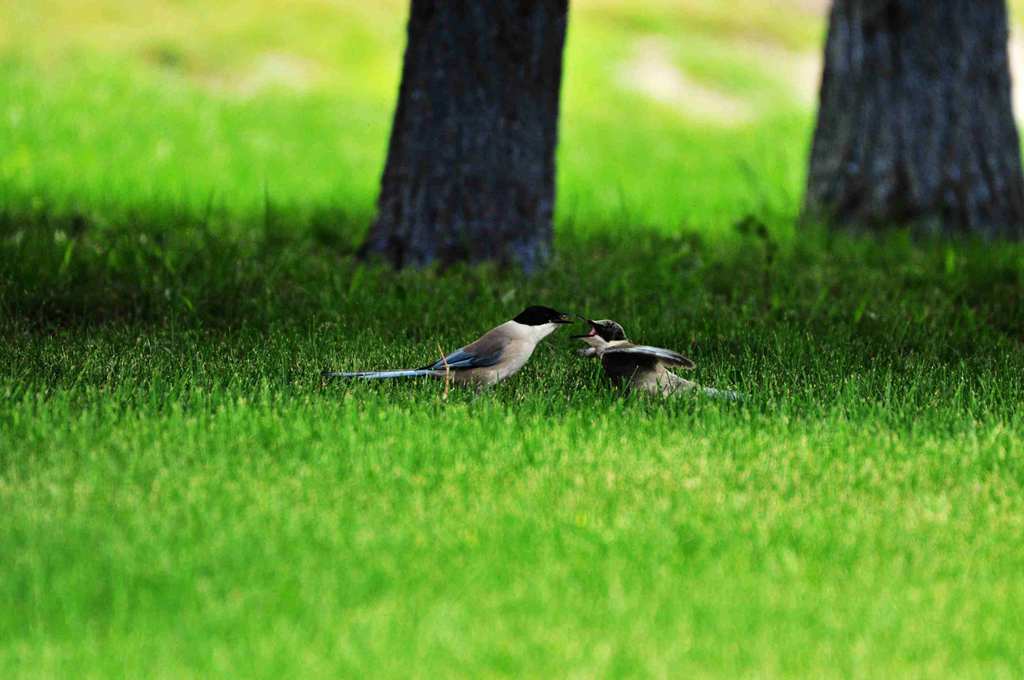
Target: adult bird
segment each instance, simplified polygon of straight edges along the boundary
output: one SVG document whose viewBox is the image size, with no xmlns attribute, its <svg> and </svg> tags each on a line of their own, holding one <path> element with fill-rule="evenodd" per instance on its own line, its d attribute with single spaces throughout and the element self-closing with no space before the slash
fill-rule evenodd
<svg viewBox="0 0 1024 680">
<path fill-rule="evenodd" d="M 514 318 L 488 331 L 476 340 L 454 351 L 430 365 L 415 369 L 349 372 L 324 371 L 321 376 L 328 378 L 382 379 L 427 376 L 444 378 L 448 377 L 457 383 L 472 384 L 484 386 L 495 384 L 515 374 L 527 363 L 539 342 L 558 329 L 560 325 L 571 323 L 572 319 L 566 314 L 544 306 L 529 306 Z"/>
<path fill-rule="evenodd" d="M 692 370 L 696 366 L 690 359 L 675 351 L 658 347 L 635 344 L 629 341 L 622 326 L 613 320 L 585 320 L 590 327 L 588 333 L 573 336 L 589 345 L 578 353 L 582 356 L 599 358 L 606 374 L 615 384 L 661 396 L 696 390 L 708 396 L 733 400 L 741 398 L 737 392 L 701 386 L 674 373 L 671 369 L 678 368 Z"/>
</svg>

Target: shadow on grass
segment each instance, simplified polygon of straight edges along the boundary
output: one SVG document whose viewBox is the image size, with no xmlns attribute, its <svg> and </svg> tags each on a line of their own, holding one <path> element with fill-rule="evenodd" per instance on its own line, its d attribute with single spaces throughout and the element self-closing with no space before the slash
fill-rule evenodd
<svg viewBox="0 0 1024 680">
<path fill-rule="evenodd" d="M 0 308 L 12 327 L 28 334 L 112 324 L 174 324 L 207 328 L 262 327 L 327 319 L 387 328 L 433 323 L 446 318 L 501 318 L 525 303 L 547 303 L 598 316 L 619 318 L 630 329 L 655 333 L 679 326 L 736 334 L 738 328 L 798 327 L 810 333 L 860 338 L 875 347 L 934 347 L 941 337 L 967 352 L 979 337 L 995 334 L 1017 343 L 1024 339 L 1024 248 L 1018 245 L 965 242 L 916 242 L 903 232 L 881 237 L 832 235 L 818 229 L 798 232 L 779 219 L 766 224 L 753 216 L 740 221 L 731 234 L 707 237 L 688 229 L 673 237 L 658 236 L 638 225 L 560 225 L 555 259 L 546 273 L 527 279 L 514 272 L 481 267 L 395 272 L 377 264 L 358 262 L 354 251 L 370 219 L 329 206 L 288 208 L 267 205 L 261 215 L 235 216 L 208 206 L 196 209 L 151 205 L 95 214 L 11 206 L 0 213 Z"/>
</svg>

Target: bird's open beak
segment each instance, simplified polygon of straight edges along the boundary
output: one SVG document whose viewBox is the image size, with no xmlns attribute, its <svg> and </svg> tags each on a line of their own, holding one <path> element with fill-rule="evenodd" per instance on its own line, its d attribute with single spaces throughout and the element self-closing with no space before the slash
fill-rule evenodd
<svg viewBox="0 0 1024 680">
<path fill-rule="evenodd" d="M 583 317 L 579 317 L 584 321 L 590 326 L 588 333 L 569 336 L 573 339 L 580 339 L 585 338 L 592 337 L 596 335 L 596 327 L 595 323 L 591 320 L 587 319 Z"/>
</svg>

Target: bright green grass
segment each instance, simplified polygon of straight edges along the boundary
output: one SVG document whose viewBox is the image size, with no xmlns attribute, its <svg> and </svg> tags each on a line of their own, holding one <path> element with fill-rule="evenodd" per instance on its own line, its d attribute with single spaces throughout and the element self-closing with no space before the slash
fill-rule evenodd
<svg viewBox="0 0 1024 680">
<path fill-rule="evenodd" d="M 1024 631 L 1024 455 L 1021 251 L 1011 248 L 915 246 L 896 238 L 882 243 L 812 238 L 776 246 L 752 236 L 713 249 L 695 239 L 659 240 L 643 235 L 564 242 L 552 276 L 528 282 L 484 271 L 397 275 L 356 266 L 313 241 L 263 240 L 251 247 L 198 234 L 200 246 L 142 247 L 128 239 L 104 254 L 65 257 L 63 243 L 5 248 L 2 410 L 0 414 L 0 674 L 4 677 L 561 676 L 700 675 L 1017 677 L 1024 669 L 1019 640 Z M 437 382 L 320 385 L 318 369 L 420 365 L 436 354 L 507 316 L 529 300 L 622 319 L 638 338 L 683 349 L 698 361 L 700 380 L 749 392 L 742 406 L 689 399 L 663 403 L 613 396 L 592 365 L 575 357 L 565 333 L 550 340 L 521 375 L 489 392 L 444 391 Z M 77 247 L 89 254 L 96 244 L 85 230 Z M 183 224 L 145 219 L 183 232 Z"/>
<path fill-rule="evenodd" d="M 822 27 L 788 5 L 748 3 L 746 15 L 715 0 L 653 3 L 648 13 L 611 0 L 579 3 L 570 39 L 560 160 L 558 246 L 551 273 L 529 280 L 488 268 L 396 273 L 354 262 L 350 254 L 370 215 L 386 137 L 402 35 L 399 3 L 302 3 L 284 19 L 270 3 L 89 3 L 15 0 L 0 14 L 0 678 L 421 677 L 1020 677 L 1024 672 L 1024 416 L 1024 250 L 1017 246 L 834 236 L 793 227 L 811 118 L 757 49 L 809 50 Z M 319 369 L 419 366 L 531 303 L 619 319 L 637 339 L 682 350 L 698 362 L 697 379 L 750 394 L 742 405 L 692 399 L 661 402 L 615 395 L 562 332 L 543 344 L 522 374 L 490 391 L 445 390 L 438 382 L 321 385 Z M 678 35 L 669 52 L 691 77 L 747 102 L 756 115 L 744 124 L 687 117 L 617 86 L 614 74 L 637 40 Z M 293 54 L 318 65 L 308 89 L 241 92 L 223 84 L 268 52 Z"/>
</svg>

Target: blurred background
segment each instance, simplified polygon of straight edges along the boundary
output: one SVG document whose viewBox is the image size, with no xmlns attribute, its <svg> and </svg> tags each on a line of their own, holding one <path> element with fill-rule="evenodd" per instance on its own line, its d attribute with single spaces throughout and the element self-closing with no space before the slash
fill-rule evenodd
<svg viewBox="0 0 1024 680">
<path fill-rule="evenodd" d="M 0 186 L 9 204 L 63 206 L 89 212 L 113 205 L 143 204 L 204 205 L 212 202 L 225 209 L 222 228 L 270 200 L 290 207 L 300 226 L 326 210 L 356 225 L 371 218 L 396 97 L 405 40 L 406 0 L 293 0 L 287 3 L 268 0 L 8 0 L 0 5 Z M 827 0 L 574 0 L 565 63 L 560 143 L 558 222 L 561 229 L 590 231 L 626 221 L 658 230 L 677 231 L 681 223 L 710 232 L 755 209 L 762 216 L 792 216 L 798 208 L 813 116 L 828 5 Z M 711 182 L 728 184 L 730 191 L 702 189 Z M 1017 17 L 1024 2 L 1014 2 Z"/>
<path fill-rule="evenodd" d="M 8 0 L 0 5 L 0 187 L 9 205 L 67 207 L 87 212 L 127 204 L 218 205 L 224 213 L 222 228 L 271 201 L 289 206 L 299 228 L 325 212 L 355 226 L 371 218 L 399 81 L 408 1 L 298 0 L 222 0 Z M 561 229 L 591 231 L 624 222 L 676 233 L 681 224 L 711 232 L 754 210 L 765 219 L 797 214 L 813 117 L 829 3 L 823 0 L 577 0 L 572 5 L 564 75 L 559 172 L 558 222 Z M 1014 71 L 1019 73 L 1024 51 L 1014 39 Z M 1024 0 L 1015 0 L 1010 9 L 1019 21 Z M 358 241 L 358 229 L 347 227 L 343 238 Z M 724 183 L 730 190 L 705 191 L 706 185 Z"/>
</svg>

